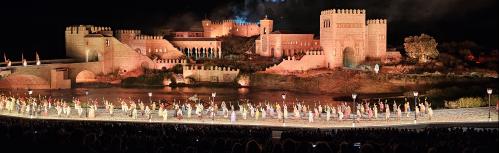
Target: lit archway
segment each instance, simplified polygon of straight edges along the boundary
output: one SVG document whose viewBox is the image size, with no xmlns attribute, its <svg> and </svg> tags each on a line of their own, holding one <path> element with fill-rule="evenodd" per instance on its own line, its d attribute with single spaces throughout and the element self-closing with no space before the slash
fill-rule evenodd
<svg viewBox="0 0 499 153">
<path fill-rule="evenodd" d="M 350 47 L 346 47 L 343 51 L 343 66 L 346 67 L 352 68 L 356 66 L 355 55 L 355 51 L 354 49 Z"/>
</svg>

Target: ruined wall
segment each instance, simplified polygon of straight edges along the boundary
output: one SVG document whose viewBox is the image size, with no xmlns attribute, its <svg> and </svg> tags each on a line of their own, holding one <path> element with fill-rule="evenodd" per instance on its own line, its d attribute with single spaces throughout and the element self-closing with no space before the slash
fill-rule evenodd
<svg viewBox="0 0 499 153">
<path fill-rule="evenodd" d="M 135 70 L 143 68 L 154 68 L 154 62 L 148 57 L 134 50 L 127 45 L 122 43 L 118 40 L 114 38 L 110 39 L 112 45 L 109 47 L 111 47 L 110 51 L 105 53 L 104 67 L 106 67 L 106 70 L 110 70 L 110 72 L 114 70 L 118 69 L 123 72 L 126 72 Z"/>
<path fill-rule="evenodd" d="M 119 34 L 123 37 L 119 37 L 121 42 L 126 43 L 131 48 L 135 51 L 147 56 L 156 55 L 162 58 L 163 59 L 177 59 L 183 56 L 183 54 L 168 41 L 166 40 L 161 36 L 136 35 L 132 38 L 130 39 L 131 36 L 138 33 L 131 34 L 123 33 L 124 34 Z"/>
<path fill-rule="evenodd" d="M 194 79 L 194 81 L 207 82 L 234 82 L 239 73 L 239 69 L 235 69 L 224 67 L 219 67 L 215 66 L 211 67 L 197 66 L 184 66 L 183 69 L 183 74 L 184 80 L 186 80 L 190 78 Z"/>
<path fill-rule="evenodd" d="M 324 66 L 324 59 L 325 57 L 323 52 L 321 51 L 308 51 L 304 56 L 299 59 L 297 59 L 293 56 L 288 57 L 287 59 L 283 59 L 283 61 L 277 65 L 268 68 L 264 71 L 262 72 L 267 73 L 283 73 L 297 71 L 307 71 L 307 70 L 320 68 Z"/>
</svg>

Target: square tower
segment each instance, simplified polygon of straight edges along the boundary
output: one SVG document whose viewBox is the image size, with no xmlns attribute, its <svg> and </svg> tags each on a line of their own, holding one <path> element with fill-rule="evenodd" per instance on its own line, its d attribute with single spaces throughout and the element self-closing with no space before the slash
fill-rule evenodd
<svg viewBox="0 0 499 153">
<path fill-rule="evenodd" d="M 320 20 L 320 44 L 324 51 L 326 67 L 330 68 L 341 67 L 354 67 L 364 60 L 367 46 L 366 29 L 366 17 L 365 10 L 353 9 L 333 9 L 321 11 Z"/>
<path fill-rule="evenodd" d="M 367 26 L 368 30 L 367 34 L 368 40 L 368 51 L 366 56 L 371 58 L 384 60 L 385 57 L 386 59 L 386 55 L 387 31 L 387 20 L 385 19 L 375 19 L 371 20 L 367 20 Z"/>
</svg>

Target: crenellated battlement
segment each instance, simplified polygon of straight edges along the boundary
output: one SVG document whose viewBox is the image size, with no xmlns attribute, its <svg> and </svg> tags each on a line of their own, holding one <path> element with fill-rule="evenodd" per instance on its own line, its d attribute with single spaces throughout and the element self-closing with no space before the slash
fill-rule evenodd
<svg viewBox="0 0 499 153">
<path fill-rule="evenodd" d="M 257 27 L 258 23 L 251 23 L 253 22 L 249 23 L 251 22 L 245 23 L 238 23 L 234 21 L 236 20 L 229 19 L 228 20 L 214 21 L 210 21 L 212 25 L 220 25 L 233 24 L 237 26 L 247 26 L 256 25 Z"/>
<path fill-rule="evenodd" d="M 387 20 L 385 19 L 370 19 L 365 22 L 369 25 L 370 24 L 387 24 Z"/>
<path fill-rule="evenodd" d="M 309 50 L 311 51 L 306 51 L 306 55 L 324 55 L 324 52 L 321 50 Z"/>
<path fill-rule="evenodd" d="M 256 23 L 235 23 L 236 26 L 258 26 L 258 24 Z"/>
<path fill-rule="evenodd" d="M 323 56 L 324 54 L 324 52 L 319 50 L 315 51 L 316 50 L 312 50 L 304 52 L 306 53 L 305 56 Z M 294 56 L 287 56 L 289 57 L 282 59 L 285 61 L 292 60 L 292 61 L 296 60 L 300 60 Z"/>
<path fill-rule="evenodd" d="M 215 25 L 229 24 L 233 24 L 236 22 L 233 20 L 223 20 L 219 21 L 212 21 L 212 24 Z"/>
<path fill-rule="evenodd" d="M 157 36 L 141 35 L 137 35 L 139 36 L 135 36 L 134 39 L 137 40 L 162 40 L 163 38 L 163 36 Z"/>
<path fill-rule="evenodd" d="M 133 34 L 140 35 L 141 34 L 141 30 L 116 30 L 116 33 L 119 34 Z"/>
<path fill-rule="evenodd" d="M 187 66 L 183 66 L 184 71 L 187 70 L 199 70 L 204 71 L 202 70 L 207 71 L 218 71 L 235 72 L 239 72 L 239 69 L 236 69 L 228 67 L 223 67 L 213 66 L 207 67 L 203 66 L 191 65 L 185 65 Z"/>
<path fill-rule="evenodd" d="M 295 58 L 295 56 L 288 56 L 288 57 L 283 59 L 283 61 L 292 61 L 297 60 L 299 59 Z"/>
<path fill-rule="evenodd" d="M 92 26 L 89 28 L 91 33 L 95 33 L 103 31 L 112 31 L 110 27 L 93 26 Z"/>
<path fill-rule="evenodd" d="M 81 25 L 77 26 L 70 26 L 66 27 L 66 32 L 72 34 L 77 34 L 81 33 L 88 34 L 88 31 L 86 27 L 87 26 Z"/>
<path fill-rule="evenodd" d="M 185 64 L 188 62 L 184 59 L 158 59 L 154 60 L 155 63 L 164 64 L 162 63 L 169 64 Z"/>
<path fill-rule="evenodd" d="M 78 25 L 74 26 L 70 26 L 66 27 L 66 32 L 72 34 L 82 34 L 82 33 L 86 34 L 91 33 L 108 32 L 112 31 L 111 27 L 98 26 L 90 25 Z"/>
<path fill-rule="evenodd" d="M 321 15 L 336 14 L 366 14 L 366 10 L 364 9 L 328 9 L 330 10 L 325 10 L 321 11 Z"/>
</svg>

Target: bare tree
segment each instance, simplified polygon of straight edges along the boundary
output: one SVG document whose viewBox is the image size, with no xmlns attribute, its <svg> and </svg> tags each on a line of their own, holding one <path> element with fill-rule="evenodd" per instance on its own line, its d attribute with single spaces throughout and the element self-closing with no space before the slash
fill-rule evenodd
<svg viewBox="0 0 499 153">
<path fill-rule="evenodd" d="M 419 63 L 427 63 L 430 58 L 434 58 L 438 57 L 439 53 L 439 52 L 436 48 L 438 44 L 435 39 L 431 36 L 424 34 L 419 35 L 421 36 L 410 36 L 405 38 L 404 41 L 404 47 L 408 57 L 412 59 L 416 59 Z"/>
</svg>

